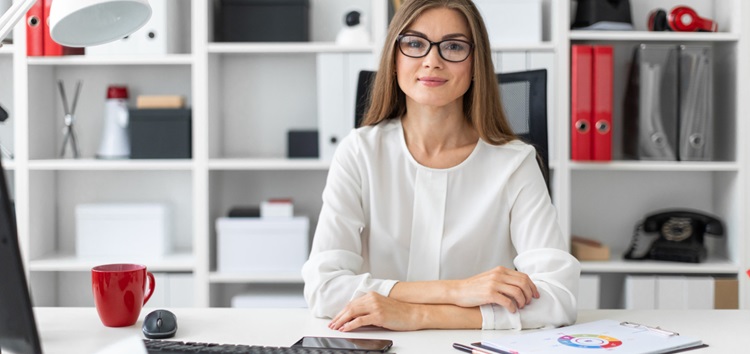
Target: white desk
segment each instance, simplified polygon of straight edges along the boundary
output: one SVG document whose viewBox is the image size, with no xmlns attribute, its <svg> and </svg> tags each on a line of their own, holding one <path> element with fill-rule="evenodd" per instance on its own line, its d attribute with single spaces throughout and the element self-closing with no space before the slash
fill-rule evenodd
<svg viewBox="0 0 750 354">
<path fill-rule="evenodd" d="M 423 353 L 462 353 L 450 347 L 454 342 L 467 343 L 517 333 L 512 331 L 448 330 L 433 330 L 410 332 L 395 332 L 375 328 L 349 333 L 341 333 L 327 328 L 327 320 L 313 318 L 306 309 L 265 309 L 192 308 L 188 309 L 171 309 L 177 316 L 179 329 L 174 340 L 256 345 L 289 346 L 304 335 L 381 338 L 394 340 L 392 352 L 400 354 Z M 597 310 L 580 312 L 578 322 L 586 322 L 601 319 L 625 320 L 662 327 L 685 335 L 702 339 L 710 347 L 689 352 L 697 354 L 718 353 L 747 353 L 750 346 L 750 310 L 661 311 Z M 142 318 L 149 312 L 143 310 L 140 320 L 134 326 L 123 328 L 109 328 L 102 325 L 94 308 L 36 308 L 35 312 L 44 352 L 48 354 L 81 353 L 93 353 L 109 344 L 126 337 L 141 333 Z"/>
</svg>

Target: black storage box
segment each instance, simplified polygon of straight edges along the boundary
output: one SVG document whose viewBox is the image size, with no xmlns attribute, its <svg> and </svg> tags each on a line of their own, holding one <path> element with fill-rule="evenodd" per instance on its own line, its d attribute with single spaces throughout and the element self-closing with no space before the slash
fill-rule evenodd
<svg viewBox="0 0 750 354">
<path fill-rule="evenodd" d="M 290 158 L 319 158 L 319 150 L 318 131 L 316 130 L 288 130 L 287 145 L 287 156 Z"/>
<path fill-rule="evenodd" d="M 216 15 L 215 22 L 215 40 L 221 42 L 304 42 L 309 41 L 309 0 L 220 0 L 219 5 L 215 10 Z"/>
<path fill-rule="evenodd" d="M 129 114 L 129 130 L 131 154 L 130 159 L 169 159 L 192 158 L 191 129 L 191 109 L 130 109 Z"/>
</svg>

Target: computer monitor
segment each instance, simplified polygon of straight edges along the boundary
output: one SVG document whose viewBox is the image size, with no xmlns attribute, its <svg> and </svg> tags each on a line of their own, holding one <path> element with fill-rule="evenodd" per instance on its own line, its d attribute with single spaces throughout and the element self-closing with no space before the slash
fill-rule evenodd
<svg viewBox="0 0 750 354">
<path fill-rule="evenodd" d="M 10 198 L 5 172 L 2 165 L 2 159 L 0 156 L 0 349 L 20 354 L 42 354 L 41 346 L 32 309 L 32 304 L 20 253 L 14 213 Z"/>
</svg>

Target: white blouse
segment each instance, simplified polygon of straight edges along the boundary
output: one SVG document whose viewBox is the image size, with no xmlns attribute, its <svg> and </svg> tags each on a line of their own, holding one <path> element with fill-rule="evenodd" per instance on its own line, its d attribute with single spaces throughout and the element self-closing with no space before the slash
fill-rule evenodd
<svg viewBox="0 0 750 354">
<path fill-rule="evenodd" d="M 323 194 L 323 205 L 314 238 L 310 256 L 302 271 L 305 284 L 304 295 L 314 315 L 320 317 L 333 317 L 352 300 L 371 291 L 387 296 L 397 281 L 423 281 L 467 278 L 501 265 L 528 274 L 542 296 L 514 314 L 495 304 L 480 305 L 484 329 L 515 329 L 565 325 L 574 323 L 576 318 L 576 299 L 581 264 L 568 253 L 547 188 L 537 164 L 533 146 L 517 141 L 497 147 L 480 140 L 469 157 L 458 165 L 447 169 L 435 169 L 420 165 L 407 149 L 400 119 L 389 119 L 376 126 L 360 127 L 342 140 L 334 155 Z"/>
</svg>

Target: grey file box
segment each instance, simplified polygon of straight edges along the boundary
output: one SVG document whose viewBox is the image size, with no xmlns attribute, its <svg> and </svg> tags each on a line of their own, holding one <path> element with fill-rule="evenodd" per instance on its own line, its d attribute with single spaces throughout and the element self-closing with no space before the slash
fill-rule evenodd
<svg viewBox="0 0 750 354">
<path fill-rule="evenodd" d="M 680 54 L 679 72 L 680 88 L 680 116 L 679 159 L 685 161 L 709 161 L 713 159 L 713 125 L 714 121 L 713 112 L 713 77 L 712 52 L 710 46 L 682 45 L 679 50 Z"/>
<path fill-rule="evenodd" d="M 696 45 L 666 45 L 642 44 L 636 49 L 625 102 L 624 133 L 624 151 L 626 157 L 645 160 L 709 161 L 713 159 L 713 74 L 712 51 L 710 46 Z"/>
<path fill-rule="evenodd" d="M 131 155 L 131 159 L 191 158 L 191 109 L 131 109 L 129 113 L 129 126 Z"/>
<path fill-rule="evenodd" d="M 641 44 L 636 48 L 626 95 L 624 125 L 624 152 L 626 157 L 645 160 L 677 160 L 678 120 L 678 54 L 677 47 L 673 45 L 651 45 Z"/>
</svg>

